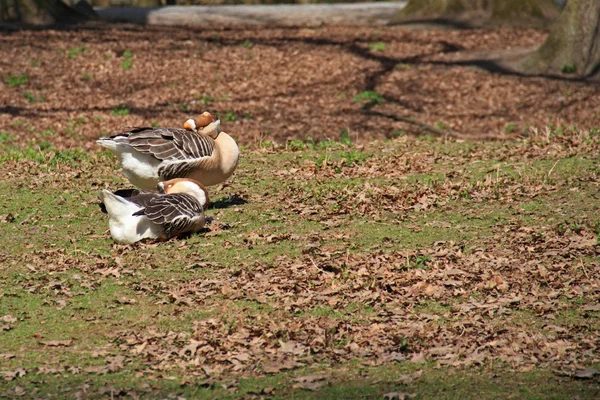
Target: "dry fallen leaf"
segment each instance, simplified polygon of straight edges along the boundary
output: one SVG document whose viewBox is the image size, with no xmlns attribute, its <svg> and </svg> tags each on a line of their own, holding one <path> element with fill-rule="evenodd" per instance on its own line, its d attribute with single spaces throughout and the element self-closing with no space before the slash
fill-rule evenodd
<svg viewBox="0 0 600 400">
<path fill-rule="evenodd" d="M 9 323 L 13 323 L 17 321 L 17 319 L 11 315 L 6 315 L 2 317 L 0 317 L 0 321 L 6 322 Z"/>
<path fill-rule="evenodd" d="M 303 364 L 301 364 L 291 359 L 286 359 L 282 360 L 274 360 L 268 361 L 263 364 L 263 371 L 267 373 L 277 373 L 283 370 L 293 369 Z"/>
<path fill-rule="evenodd" d="M 297 382 L 291 387 L 295 388 L 299 388 L 313 391 L 318 389 L 322 387 L 327 384 L 326 377 L 323 375 L 309 375 L 296 377 L 293 380 Z"/>
<path fill-rule="evenodd" d="M 20 397 L 26 394 L 26 389 L 22 387 L 18 386 L 15 386 L 14 389 L 14 394 L 19 397 Z"/>
<path fill-rule="evenodd" d="M 296 342 L 292 341 L 285 342 L 279 341 L 280 347 L 280 351 L 283 353 L 289 354 L 300 355 L 304 353 L 305 351 L 305 347 L 301 345 Z"/>
<path fill-rule="evenodd" d="M 2 376 L 5 380 L 9 381 L 14 379 L 18 377 L 22 377 L 26 375 L 27 371 L 23 368 L 17 368 L 17 369 L 10 371 L 0 371 L 0 376 Z"/>
<path fill-rule="evenodd" d="M 407 400 L 415 396 L 415 394 L 408 393 L 397 391 L 393 391 L 395 392 L 390 392 L 383 395 L 384 400 Z"/>
<path fill-rule="evenodd" d="M 39 341 L 39 343 L 50 347 L 69 346 L 70 346 L 74 340 L 71 339 L 67 340 L 55 340 Z"/>
<path fill-rule="evenodd" d="M 573 375 L 574 378 L 579 379 L 590 379 L 597 375 L 600 375 L 600 373 L 598 370 L 591 368 L 592 369 L 577 370 Z"/>
</svg>

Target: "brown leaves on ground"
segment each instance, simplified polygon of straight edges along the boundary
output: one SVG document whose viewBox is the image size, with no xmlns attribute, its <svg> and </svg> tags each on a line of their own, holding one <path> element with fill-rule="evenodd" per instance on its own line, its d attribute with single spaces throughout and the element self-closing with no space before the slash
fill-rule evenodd
<svg viewBox="0 0 600 400">
<path fill-rule="evenodd" d="M 4 331 L 9 330 L 11 329 L 14 323 L 18 321 L 16 318 L 9 314 L 1 317 L 0 318 L 0 331 Z"/>
<path fill-rule="evenodd" d="M 327 378 L 323 375 L 310 375 L 306 376 L 300 376 L 293 379 L 297 382 L 292 387 L 296 388 L 304 389 L 313 391 L 321 388 L 327 384 Z"/>
<path fill-rule="evenodd" d="M 390 392 L 383 395 L 383 399 L 386 400 L 408 400 L 414 397 L 416 395 L 404 392 L 398 391 L 394 391 L 396 392 Z"/>
<path fill-rule="evenodd" d="M 391 137 L 400 132 L 423 134 L 419 127 L 402 121 L 401 117 L 412 117 L 443 129 L 449 128 L 471 137 L 502 137 L 520 135 L 529 126 L 541 126 L 549 123 L 590 127 L 598 124 L 599 88 L 597 83 L 523 76 L 490 72 L 479 59 L 502 50 L 534 47 L 543 43 L 545 32 L 530 29 L 468 30 L 412 30 L 406 27 L 238 28 L 224 27 L 204 28 L 155 26 L 150 30 L 140 26 L 82 26 L 72 29 L 18 30 L 3 34 L 0 39 L 0 59 L 11 61 L 0 64 L 0 103 L 7 105 L 0 114 L 0 126 L 19 143 L 25 145 L 32 139 L 51 142 L 58 148 L 95 147 L 93 139 L 126 126 L 149 125 L 156 122 L 163 126 L 180 126 L 191 115 L 210 109 L 221 114 L 224 128 L 245 144 L 274 139 L 281 142 L 289 138 L 337 138 L 343 128 L 358 138 Z M 376 105 L 370 108 L 354 97 L 369 91 L 378 93 Z M 382 43 L 383 51 L 372 48 L 372 43 Z M 27 80 L 19 84 L 19 76 L 26 76 Z"/>
<path fill-rule="evenodd" d="M 563 189 L 574 190 L 584 182 L 597 182 L 597 170 L 582 171 L 578 181 L 552 178 L 553 169 L 550 165 L 546 171 L 533 173 L 521 166 L 524 159 L 531 160 L 564 159 L 581 154 L 589 154 L 591 158 L 599 156 L 600 141 L 596 134 L 568 130 L 558 135 L 547 128 L 542 130 L 533 129 L 528 140 L 499 143 L 494 146 L 474 144 L 472 151 L 457 154 L 442 148 L 420 148 L 416 153 L 412 139 L 394 146 L 394 150 L 385 152 L 380 148 L 364 151 L 372 156 L 366 160 L 349 166 L 338 167 L 334 161 L 327 162 L 323 165 L 309 160 L 275 172 L 277 176 L 295 182 L 280 190 L 278 200 L 283 208 L 313 220 L 323 220 L 329 223 L 334 215 L 352 215 L 369 216 L 378 219 L 389 213 L 402 217 L 414 211 L 427 211 L 444 206 L 452 201 L 461 201 L 470 205 L 490 202 L 515 203 L 523 199 L 531 199 Z M 467 164 L 473 159 L 494 160 L 495 165 L 483 175 L 463 168 L 457 169 L 455 165 Z M 407 182 L 406 175 L 429 174 L 443 172 L 446 176 L 423 182 Z M 366 181 L 347 182 L 351 178 L 361 178 Z M 343 180 L 344 184 L 331 183 L 335 180 Z"/>
<path fill-rule="evenodd" d="M 9 381 L 19 377 L 25 376 L 27 372 L 24 368 L 17 368 L 17 369 L 10 371 L 0 371 L 0 376 L 5 380 Z"/>
<path fill-rule="evenodd" d="M 411 359 L 416 362 L 432 361 L 455 366 L 476 365 L 501 360 L 515 366 L 598 362 L 598 342 L 590 333 L 592 321 L 579 320 L 566 328 L 557 323 L 569 312 L 568 298 L 597 299 L 600 283 L 597 276 L 589 276 L 574 260 L 595 257 L 600 251 L 590 230 L 560 236 L 553 227 L 542 227 L 537 231 L 522 226 L 511 226 L 485 241 L 486 248 L 471 248 L 469 243 L 439 242 L 432 248 L 420 250 L 418 259 L 414 252 L 383 251 L 342 254 L 314 250 L 296 259 L 281 257 L 268 265 L 245 265 L 219 280 L 201 280 L 170 284 L 170 291 L 184 293 L 187 301 L 178 303 L 182 308 L 226 309 L 238 299 L 268 306 L 273 312 L 247 315 L 236 318 L 212 318 L 195 321 L 193 333 L 155 330 L 118 332 L 114 342 L 130 357 L 141 357 L 158 372 L 182 367 L 191 375 L 218 376 L 231 372 L 275 373 L 319 362 L 332 362 L 360 358 L 368 365 Z M 548 322 L 532 328 L 526 321 L 530 312 Z M 296 387 L 320 386 L 320 380 L 299 382 Z M 236 293 L 229 300 L 217 299 L 225 286 L 229 294 Z M 586 268 L 597 269 L 600 265 L 593 260 Z"/>
</svg>

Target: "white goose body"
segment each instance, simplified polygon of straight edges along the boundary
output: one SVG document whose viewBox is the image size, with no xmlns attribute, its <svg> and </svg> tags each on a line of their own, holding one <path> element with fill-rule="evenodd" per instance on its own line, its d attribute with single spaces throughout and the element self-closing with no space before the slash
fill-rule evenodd
<svg viewBox="0 0 600 400">
<path fill-rule="evenodd" d="M 99 197 L 102 202 L 101 208 L 109 215 L 109 229 L 112 237 L 117 243 L 131 244 L 146 238 L 165 240 L 184 233 L 196 232 L 203 228 L 205 222 L 204 209 L 208 202 L 208 196 L 206 191 L 199 183 L 189 179 L 176 179 L 159 183 L 157 188 L 164 193 L 148 192 L 142 192 L 135 190 L 122 190 L 114 193 L 107 190 L 100 192 Z"/>
<path fill-rule="evenodd" d="M 125 244 L 131 244 L 146 238 L 158 238 L 162 233 L 162 227 L 143 216 L 135 216 L 134 214 L 144 208 L 137 204 L 115 194 L 107 190 L 103 190 L 98 196 L 104 205 L 109 216 L 109 230 L 114 241 Z"/>
<path fill-rule="evenodd" d="M 123 143 L 116 140 L 101 139 L 96 142 L 108 149 L 118 156 L 124 173 L 130 182 L 135 186 L 141 189 L 147 190 L 154 189 L 160 180 L 158 174 L 158 170 L 160 166 L 164 161 L 158 159 L 152 155 L 143 153 L 138 151 L 133 147 L 127 143 Z"/>
<path fill-rule="evenodd" d="M 224 132 L 219 131 L 220 122 L 208 113 L 204 113 L 197 118 L 186 121 L 186 129 L 170 128 L 135 128 L 117 135 L 97 140 L 99 144 L 117 155 L 125 174 L 132 184 L 141 189 L 149 190 L 155 188 L 158 182 L 178 178 L 189 178 L 197 181 L 206 186 L 216 185 L 223 182 L 231 176 L 237 167 L 239 159 L 239 148 L 233 138 Z M 196 132 L 197 127 L 202 128 Z"/>
</svg>

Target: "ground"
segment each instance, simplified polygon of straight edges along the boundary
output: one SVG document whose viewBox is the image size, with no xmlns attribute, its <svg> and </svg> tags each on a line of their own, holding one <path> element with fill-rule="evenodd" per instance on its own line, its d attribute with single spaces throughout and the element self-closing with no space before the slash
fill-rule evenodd
<svg viewBox="0 0 600 400">
<path fill-rule="evenodd" d="M 0 335 L 0 396 L 11 398 L 376 398 L 411 395 L 420 398 L 492 399 L 521 398 L 591 399 L 600 396 L 598 336 L 600 328 L 600 226 L 598 201 L 600 132 L 597 128 L 597 87 L 590 83 L 499 74 L 444 60 L 466 50 L 489 51 L 511 44 L 523 46 L 543 41 L 543 33 L 531 30 L 479 31 L 412 31 L 405 28 L 367 29 L 345 28 L 193 31 L 189 29 L 121 27 L 75 31 L 17 31 L 2 36 L 2 107 L 0 137 Z M 203 109 L 220 113 L 224 128 L 242 143 L 242 161 L 229 183 L 211 188 L 210 224 L 202 233 L 164 243 L 113 244 L 96 197 L 99 189 L 128 187 L 114 156 L 100 150 L 92 140 L 123 125 L 176 125 Z M 470 138 L 432 137 L 417 127 L 382 116 L 397 113 Z M 472 141 L 478 136 L 513 139 Z M 169 39 L 159 39 L 158 32 L 169 32 Z"/>
<path fill-rule="evenodd" d="M 527 29 L 475 30 L 412 30 L 406 27 L 374 28 L 327 27 L 315 29 L 302 28 L 214 29 L 92 25 L 68 30 L 6 31 L 0 40 L 0 126 L 24 145 L 31 139 L 51 142 L 58 148 L 81 147 L 88 150 L 95 146 L 93 138 L 112 132 L 124 125 L 159 125 L 179 126 L 191 115 L 206 109 L 215 110 L 243 145 L 263 140 L 284 141 L 289 138 L 337 138 L 343 129 L 359 140 L 425 133 L 419 126 L 405 123 L 401 118 L 411 117 L 445 131 L 451 130 L 467 137 L 501 137 L 522 135 L 529 126 L 561 125 L 587 128 L 600 125 L 600 82 L 582 82 L 558 78 L 524 77 L 501 71 L 490 72 L 494 65 L 483 60 L 493 52 L 537 47 L 545 39 L 545 32 Z"/>
</svg>

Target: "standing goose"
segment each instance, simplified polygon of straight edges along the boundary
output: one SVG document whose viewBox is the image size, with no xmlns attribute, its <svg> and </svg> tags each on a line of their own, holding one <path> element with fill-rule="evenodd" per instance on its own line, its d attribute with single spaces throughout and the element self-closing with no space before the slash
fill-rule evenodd
<svg viewBox="0 0 600 400">
<path fill-rule="evenodd" d="M 138 188 L 150 190 L 155 188 L 158 182 L 178 178 L 189 178 L 197 181 L 206 186 L 222 183 L 232 175 L 237 166 L 239 158 L 239 149 L 234 139 L 226 133 L 219 130 L 220 121 L 207 112 L 205 112 L 196 118 L 187 120 L 184 125 L 184 129 L 174 128 L 160 128 L 142 127 L 97 140 L 98 144 L 108 149 L 119 157 L 122 168 L 129 181 Z"/>
<path fill-rule="evenodd" d="M 131 244 L 146 238 L 166 240 L 180 234 L 196 232 L 203 228 L 205 223 L 204 210 L 208 203 L 208 195 L 206 189 L 199 183 L 190 179 L 180 178 L 158 183 L 157 188 L 160 193 L 135 190 L 121 190 L 114 192 L 103 190 L 99 195 L 102 211 L 109 215 L 109 227 L 112 238 L 118 243 Z"/>
</svg>

